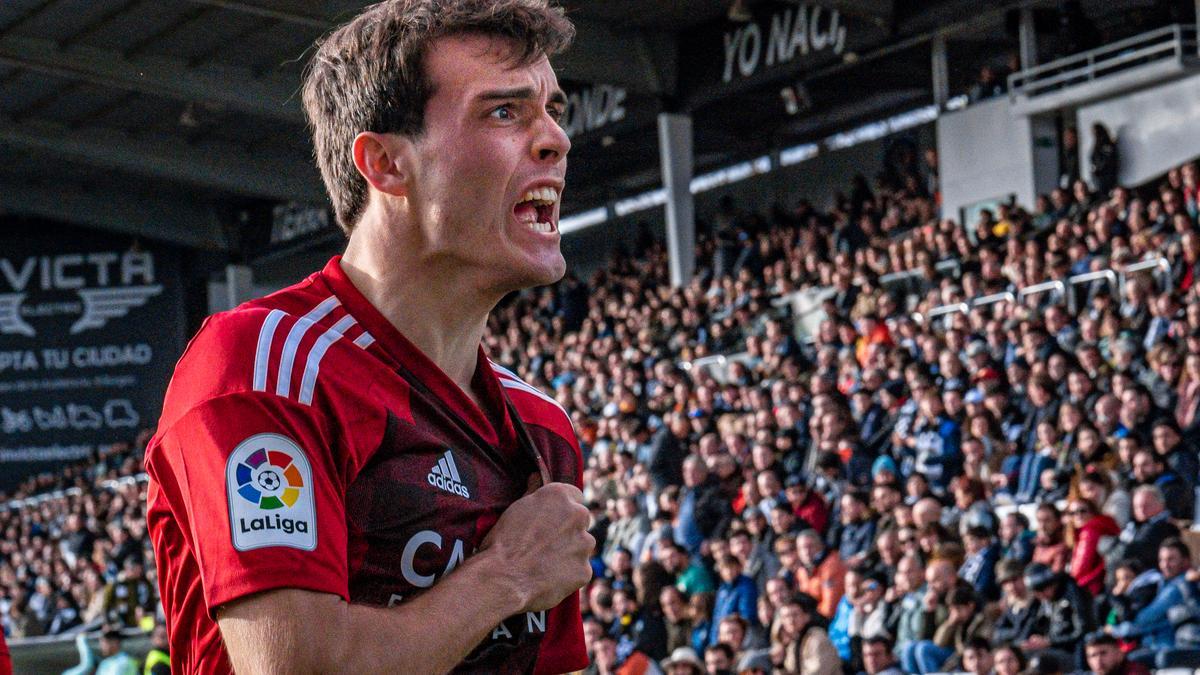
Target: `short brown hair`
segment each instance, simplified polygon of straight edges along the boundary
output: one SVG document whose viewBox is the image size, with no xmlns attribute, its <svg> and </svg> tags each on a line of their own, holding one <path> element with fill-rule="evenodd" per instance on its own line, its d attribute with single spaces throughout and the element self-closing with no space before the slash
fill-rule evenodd
<svg viewBox="0 0 1200 675">
<path fill-rule="evenodd" d="M 386 0 L 372 6 L 319 41 L 303 82 L 303 105 L 313 137 L 316 160 L 332 202 L 338 224 L 348 236 L 364 209 L 368 198 L 367 183 L 354 166 L 352 143 L 359 132 L 395 133 L 417 136 L 424 130 L 425 107 L 434 90 L 422 63 L 430 44 L 438 38 L 469 33 L 503 37 L 515 42 L 513 61 L 522 66 L 545 56 L 553 56 L 567 48 L 574 36 L 574 28 L 561 9 L 547 0 Z"/>
</svg>

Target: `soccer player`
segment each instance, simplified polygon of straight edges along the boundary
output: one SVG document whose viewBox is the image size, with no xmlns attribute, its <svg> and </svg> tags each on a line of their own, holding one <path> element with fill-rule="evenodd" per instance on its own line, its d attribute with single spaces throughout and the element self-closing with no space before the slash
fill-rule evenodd
<svg viewBox="0 0 1200 675">
<path fill-rule="evenodd" d="M 168 622 L 172 666 L 182 672 L 564 672 L 587 666 L 577 592 L 592 575 L 587 560 L 594 546 L 580 489 L 582 460 L 571 422 L 556 401 L 487 358 L 480 344 L 490 310 L 511 291 L 554 282 L 565 274 L 557 227 L 569 142 L 558 122 L 566 101 L 547 58 L 568 46 L 574 27 L 546 0 L 388 0 L 369 8 L 319 43 L 304 83 L 303 97 L 324 182 L 348 242 L 346 252 L 295 286 L 209 318 L 187 348 L 169 386 L 157 433 L 147 449 L 148 515 Z"/>
</svg>

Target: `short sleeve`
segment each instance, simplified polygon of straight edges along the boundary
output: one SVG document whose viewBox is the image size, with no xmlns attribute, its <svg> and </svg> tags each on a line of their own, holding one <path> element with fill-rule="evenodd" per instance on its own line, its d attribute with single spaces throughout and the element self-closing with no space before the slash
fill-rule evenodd
<svg viewBox="0 0 1200 675">
<path fill-rule="evenodd" d="M 348 601 L 347 536 L 344 502 L 346 480 L 344 463 L 334 460 L 337 440 L 313 408 L 264 392 L 240 392 L 219 396 L 198 404 L 179 417 L 148 452 L 146 467 L 160 488 L 197 561 L 207 610 L 212 617 L 220 605 L 250 594 L 280 588 L 297 588 L 335 594 Z"/>
</svg>

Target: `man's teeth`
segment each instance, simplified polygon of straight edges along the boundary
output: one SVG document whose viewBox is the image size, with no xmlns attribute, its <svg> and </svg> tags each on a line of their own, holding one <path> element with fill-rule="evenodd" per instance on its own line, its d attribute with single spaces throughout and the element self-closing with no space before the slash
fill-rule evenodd
<svg viewBox="0 0 1200 675">
<path fill-rule="evenodd" d="M 552 187 L 543 187 L 528 191 L 523 195 L 520 204 L 528 203 L 533 205 L 534 209 L 523 210 L 519 218 L 537 232 L 548 233 L 555 231 L 552 222 L 538 222 L 539 215 L 537 207 L 552 206 L 558 201 L 558 191 Z"/>
<path fill-rule="evenodd" d="M 557 202 L 558 198 L 558 193 L 556 189 L 552 187 L 544 187 L 528 191 L 521 199 L 522 202 L 533 202 L 541 204 L 553 204 Z"/>
<path fill-rule="evenodd" d="M 546 233 L 553 232 L 553 224 L 549 222 L 538 222 L 538 215 L 535 209 L 522 210 L 517 219 L 526 224 L 536 231 Z"/>
</svg>

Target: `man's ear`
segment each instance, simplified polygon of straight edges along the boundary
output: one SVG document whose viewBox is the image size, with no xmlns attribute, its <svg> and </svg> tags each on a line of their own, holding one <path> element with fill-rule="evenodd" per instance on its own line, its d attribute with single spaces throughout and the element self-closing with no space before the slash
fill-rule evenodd
<svg viewBox="0 0 1200 675">
<path fill-rule="evenodd" d="M 408 140 L 397 135 L 372 132 L 360 132 L 353 141 L 353 157 L 357 169 L 371 187 L 385 194 L 398 197 L 407 196 L 408 181 L 410 177 L 407 161 L 409 155 L 405 151 Z"/>
</svg>

